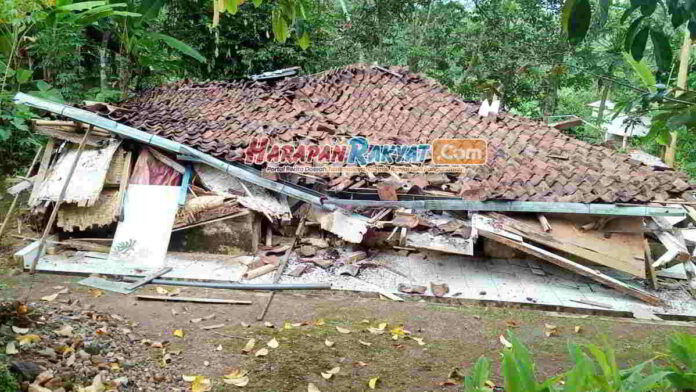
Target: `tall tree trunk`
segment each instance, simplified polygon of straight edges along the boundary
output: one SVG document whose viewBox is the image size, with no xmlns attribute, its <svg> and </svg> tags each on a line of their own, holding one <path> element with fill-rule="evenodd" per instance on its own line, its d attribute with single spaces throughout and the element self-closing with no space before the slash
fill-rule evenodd
<svg viewBox="0 0 696 392">
<path fill-rule="evenodd" d="M 603 87 L 601 96 L 600 105 L 598 109 L 597 123 L 600 129 L 603 130 L 604 112 L 605 112 L 606 104 L 611 87 L 611 81 L 605 80 L 605 84 Z M 603 137 L 606 142 L 607 139 L 606 132 L 602 137 Z"/>
<path fill-rule="evenodd" d="M 680 63 L 677 82 L 678 87 L 683 90 L 687 90 L 687 85 L 689 61 L 689 53 L 692 42 L 690 37 L 690 33 L 688 29 L 685 29 L 683 43 L 680 54 Z M 674 167 L 675 163 L 677 148 L 677 138 L 678 134 L 677 131 L 670 131 L 669 144 L 665 149 L 664 160 L 669 167 Z M 678 97 L 684 91 L 677 91 L 675 95 Z"/>
</svg>

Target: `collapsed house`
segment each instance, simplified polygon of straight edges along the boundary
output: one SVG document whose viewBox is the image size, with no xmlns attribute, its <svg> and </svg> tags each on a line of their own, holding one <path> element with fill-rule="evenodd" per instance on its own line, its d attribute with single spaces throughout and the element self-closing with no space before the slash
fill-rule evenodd
<svg viewBox="0 0 696 392">
<path fill-rule="evenodd" d="M 182 81 L 146 91 L 119 105 L 89 102 L 79 109 L 19 93 L 14 101 L 54 114 L 55 120 L 34 120 L 34 130 L 50 138 L 41 156 L 9 193 L 29 192 L 30 217 L 45 234 L 15 255 L 28 270 L 141 277 L 148 281 L 244 289 L 239 282 L 302 283 L 308 288 L 348 285 L 336 278 L 362 282 L 361 290 L 376 291 L 398 301 L 397 293 L 432 295 L 595 309 L 645 309 L 657 315 L 696 315 L 687 292 L 696 281 L 690 248 L 696 243 L 694 186 L 685 174 L 608 148 L 580 141 L 542 123 L 497 110 L 497 104 L 465 102 L 430 79 L 396 67 L 355 65 L 310 76 L 201 83 Z M 485 161 L 474 165 L 434 166 L 434 150 L 427 150 L 422 160 L 402 159 L 397 146 L 428 146 L 435 140 L 485 140 Z M 347 163 L 344 147 L 357 137 L 369 142 L 368 159 Z M 89 284 L 129 293 L 133 288 L 89 277 Z M 562 291 L 572 281 L 573 290 L 545 298 L 544 290 L 555 286 Z M 471 281 L 458 291 L 456 281 L 464 276 Z M 487 278 L 471 283 L 475 273 L 490 273 Z M 374 272 L 382 267 L 391 273 L 389 278 Z M 658 276 L 673 279 L 660 286 Z M 486 256 L 498 261 L 482 261 L 476 256 Z M 441 266 L 446 270 L 420 271 Z"/>
</svg>

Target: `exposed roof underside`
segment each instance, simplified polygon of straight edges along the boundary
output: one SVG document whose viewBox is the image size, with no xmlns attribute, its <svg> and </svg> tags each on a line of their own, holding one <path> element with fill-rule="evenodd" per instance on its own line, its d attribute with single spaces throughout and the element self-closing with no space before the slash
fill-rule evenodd
<svg viewBox="0 0 696 392">
<path fill-rule="evenodd" d="M 190 146 L 225 160 L 238 160 L 252 137 L 265 136 L 280 142 L 327 141 L 335 137 L 365 136 L 373 144 L 427 143 L 439 138 L 483 138 L 488 140 L 488 165 L 469 167 L 465 172 L 451 176 L 447 189 L 467 199 L 484 200 L 492 199 L 577 202 L 644 202 L 669 199 L 693 188 L 684 172 L 658 171 L 608 147 L 593 145 L 568 136 L 542 123 L 512 114 L 500 114 L 496 120 L 477 116 L 478 104 L 465 102 L 432 80 L 400 68 L 390 68 L 404 77 L 366 66 L 354 65 L 316 75 L 291 78 L 272 84 L 256 82 L 217 82 L 197 83 L 182 81 L 146 91 L 121 105 L 121 109 L 100 112 L 114 120 Z"/>
</svg>

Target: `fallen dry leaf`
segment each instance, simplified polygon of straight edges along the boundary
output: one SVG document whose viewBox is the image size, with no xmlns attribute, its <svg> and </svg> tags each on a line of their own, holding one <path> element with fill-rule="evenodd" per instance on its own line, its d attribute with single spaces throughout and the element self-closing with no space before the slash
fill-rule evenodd
<svg viewBox="0 0 696 392">
<path fill-rule="evenodd" d="M 385 333 L 385 331 L 386 330 L 377 328 L 369 327 L 367 330 L 372 334 L 380 335 Z"/>
<path fill-rule="evenodd" d="M 240 387 L 246 386 L 250 382 L 246 371 L 239 369 L 233 369 L 233 371 L 228 374 L 223 376 L 223 382 L 230 385 L 234 385 Z"/>
<path fill-rule="evenodd" d="M 553 330 L 557 329 L 557 326 L 555 325 L 549 324 L 545 324 L 545 328 L 548 329 Z"/>
<path fill-rule="evenodd" d="M 317 326 L 321 326 L 325 325 L 325 321 L 324 319 L 320 319 L 315 322 L 316 327 Z"/>
<path fill-rule="evenodd" d="M 578 325 L 574 327 L 574 331 L 577 335 L 577 333 L 581 333 L 582 331 L 582 327 Z"/>
<path fill-rule="evenodd" d="M 211 382 L 203 376 L 197 375 L 199 376 L 196 376 L 192 384 L 191 389 L 192 392 L 201 392 L 210 391 L 212 388 Z"/>
<path fill-rule="evenodd" d="M 256 341 L 256 339 L 252 338 L 251 339 L 250 338 L 243 349 L 242 348 L 242 353 L 244 353 L 246 354 L 252 351 L 255 345 Z"/>
<path fill-rule="evenodd" d="M 5 354 L 10 355 L 14 355 L 19 353 L 19 352 L 16 347 L 14 341 L 11 341 L 6 345 Z"/>
<path fill-rule="evenodd" d="M 13 333 L 14 332 L 18 334 L 26 334 L 29 332 L 29 328 L 22 328 L 14 326 L 12 326 Z"/>
<path fill-rule="evenodd" d="M 42 338 L 38 335 L 34 334 L 30 334 L 28 335 L 24 335 L 18 336 L 15 338 L 19 341 L 19 345 L 22 346 L 27 345 L 25 344 L 30 344 L 39 342 Z"/>
<path fill-rule="evenodd" d="M 56 293 L 54 294 L 42 297 L 41 300 L 49 302 L 52 302 L 58 297 L 59 293 Z"/>
<path fill-rule="evenodd" d="M 345 334 L 347 334 L 351 332 L 350 330 L 342 327 L 336 326 L 336 330 L 340 333 Z"/>
<path fill-rule="evenodd" d="M 279 347 L 279 342 L 274 338 L 267 342 L 267 346 L 274 349 Z"/>
<path fill-rule="evenodd" d="M 545 332 L 545 336 L 547 337 L 556 336 L 558 335 L 556 330 L 546 330 Z"/>
<path fill-rule="evenodd" d="M 53 331 L 57 334 L 57 335 L 65 337 L 72 337 L 73 333 L 73 327 L 72 327 L 68 325 L 64 325 L 63 327 L 58 330 Z"/>
<path fill-rule="evenodd" d="M 512 320 L 507 320 L 506 323 L 508 328 L 518 328 L 520 324 L 516 321 Z"/>
<path fill-rule="evenodd" d="M 335 367 L 331 369 L 326 371 L 327 372 L 320 372 L 320 373 L 322 377 L 323 378 L 327 380 L 329 379 L 340 372 L 340 367 Z"/>
<path fill-rule="evenodd" d="M 368 382 L 368 387 L 373 390 L 377 388 L 376 387 L 379 381 L 379 377 L 372 377 Z"/>
<path fill-rule="evenodd" d="M 367 346 L 368 346 L 368 347 L 372 345 L 372 343 L 367 342 L 360 340 L 357 341 L 362 345 Z"/>
<path fill-rule="evenodd" d="M 308 392 L 320 392 L 320 391 L 316 385 L 312 383 L 309 383 L 307 389 Z"/>
<path fill-rule="evenodd" d="M 335 343 L 334 342 L 327 339 L 326 338 L 325 342 L 324 342 L 327 347 L 333 347 Z"/>
<path fill-rule="evenodd" d="M 511 348 L 512 346 L 512 344 L 502 335 L 500 335 L 499 338 L 500 342 L 507 348 Z"/>
<path fill-rule="evenodd" d="M 364 367 L 368 365 L 368 364 L 362 361 L 359 361 L 355 363 L 353 364 L 360 367 Z"/>
<path fill-rule="evenodd" d="M 169 291 L 168 290 L 162 287 L 158 286 L 156 287 L 156 291 L 158 294 L 165 295 L 169 293 Z"/>
<path fill-rule="evenodd" d="M 378 324 L 378 329 L 384 330 L 387 326 L 388 324 L 385 322 Z"/>
<path fill-rule="evenodd" d="M 75 362 L 76 358 L 76 354 L 73 352 L 67 359 L 65 363 L 65 365 L 69 367 L 73 365 Z"/>
<path fill-rule="evenodd" d="M 261 348 L 255 353 L 255 357 L 260 357 L 268 355 L 269 351 L 267 348 Z"/>
<path fill-rule="evenodd" d="M 447 379 L 446 381 L 440 382 L 437 384 L 440 386 L 444 386 L 442 387 L 449 386 L 454 386 L 459 384 L 454 380 L 452 379 Z"/>
<path fill-rule="evenodd" d="M 178 330 L 174 330 L 172 334 L 177 337 L 183 338 L 185 335 L 185 334 L 184 330 L 180 329 L 176 329 Z"/>
<path fill-rule="evenodd" d="M 88 290 L 89 295 L 90 295 L 95 298 L 97 298 L 103 295 L 104 293 L 104 291 L 97 289 L 96 289 L 93 288 Z"/>
<path fill-rule="evenodd" d="M 274 324 L 268 321 L 265 321 L 264 324 L 265 327 L 270 328 L 274 328 Z"/>
</svg>

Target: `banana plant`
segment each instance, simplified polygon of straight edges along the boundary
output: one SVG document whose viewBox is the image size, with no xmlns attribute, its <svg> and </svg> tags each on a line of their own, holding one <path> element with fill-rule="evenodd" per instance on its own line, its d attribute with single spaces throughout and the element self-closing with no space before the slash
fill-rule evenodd
<svg viewBox="0 0 696 392">
<path fill-rule="evenodd" d="M 669 338 L 668 345 L 670 355 L 666 356 L 669 364 L 667 369 L 671 372 L 666 376 L 670 383 L 679 391 L 691 391 L 696 390 L 696 336 L 684 333 L 678 333 Z"/>
</svg>

